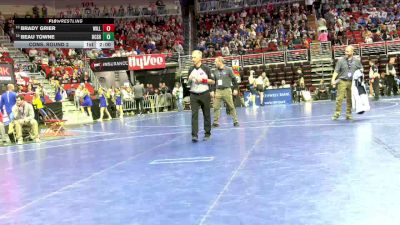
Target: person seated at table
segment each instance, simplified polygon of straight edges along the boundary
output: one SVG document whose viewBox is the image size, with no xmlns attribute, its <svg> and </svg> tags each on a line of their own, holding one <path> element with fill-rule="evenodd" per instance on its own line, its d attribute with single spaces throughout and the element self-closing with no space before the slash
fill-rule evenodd
<svg viewBox="0 0 400 225">
<path fill-rule="evenodd" d="M 287 81 L 283 80 L 282 79 L 281 84 L 279 88 L 290 88 L 290 84 L 286 84 L 286 82 Z"/>
<path fill-rule="evenodd" d="M 34 119 L 35 115 L 34 110 L 32 105 L 24 100 L 24 97 L 20 95 L 21 96 L 17 96 L 17 100 L 16 105 L 12 108 L 12 112 L 14 117 L 14 119 L 12 123 L 14 124 L 15 128 L 16 139 L 18 144 L 23 144 L 22 129 L 22 127 L 29 127 L 30 131 L 31 137 L 35 142 L 40 142 L 39 135 L 39 130 L 37 121 Z"/>
<path fill-rule="evenodd" d="M 317 100 L 326 99 L 328 98 L 328 87 L 324 84 L 324 80 L 322 79 L 321 78 L 318 88 L 317 87 L 316 92 Z"/>
</svg>

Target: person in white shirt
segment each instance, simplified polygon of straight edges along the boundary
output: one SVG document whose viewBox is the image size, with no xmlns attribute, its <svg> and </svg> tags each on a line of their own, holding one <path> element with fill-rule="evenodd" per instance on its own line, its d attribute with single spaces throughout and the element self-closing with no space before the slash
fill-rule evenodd
<svg viewBox="0 0 400 225">
<path fill-rule="evenodd" d="M 178 82 L 176 82 L 175 85 L 174 90 L 173 88 L 172 94 L 175 98 L 177 106 L 177 108 L 179 112 L 183 110 L 183 89 L 180 83 Z"/>
<path fill-rule="evenodd" d="M 281 81 L 281 86 L 278 88 L 290 88 L 290 84 L 286 84 L 286 81 L 284 80 Z"/>
</svg>

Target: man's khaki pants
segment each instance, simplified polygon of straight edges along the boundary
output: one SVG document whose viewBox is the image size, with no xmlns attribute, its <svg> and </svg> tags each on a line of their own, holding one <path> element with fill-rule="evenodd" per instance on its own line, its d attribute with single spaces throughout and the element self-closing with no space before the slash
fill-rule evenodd
<svg viewBox="0 0 400 225">
<path fill-rule="evenodd" d="M 351 115 L 352 111 L 352 94 L 351 90 L 352 82 L 351 80 L 347 81 L 348 80 L 340 80 L 337 87 L 338 95 L 336 101 L 336 108 L 335 115 L 339 116 L 341 114 L 342 108 L 342 103 L 345 96 L 346 96 L 346 103 L 347 101 L 346 110 L 346 115 L 349 116 Z"/>
<path fill-rule="evenodd" d="M 29 126 L 30 128 L 30 134 L 32 139 L 34 139 L 39 138 L 38 133 L 38 124 L 36 120 L 34 119 L 30 119 L 28 120 L 18 120 L 14 121 L 15 127 L 16 139 L 18 140 L 22 139 L 22 127 L 25 126 Z"/>
<path fill-rule="evenodd" d="M 215 95 L 215 99 L 213 104 L 214 112 L 214 124 L 218 124 L 219 119 L 220 115 L 221 101 L 224 101 L 226 104 L 230 113 L 233 118 L 233 122 L 236 123 L 238 122 L 238 118 L 237 116 L 235 107 L 233 101 L 232 92 L 231 88 L 227 88 L 223 89 L 217 89 Z"/>
</svg>

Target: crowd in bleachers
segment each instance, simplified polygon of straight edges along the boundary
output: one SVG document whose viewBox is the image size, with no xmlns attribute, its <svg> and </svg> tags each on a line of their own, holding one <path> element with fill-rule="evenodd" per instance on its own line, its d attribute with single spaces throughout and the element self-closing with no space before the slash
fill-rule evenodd
<svg viewBox="0 0 400 225">
<path fill-rule="evenodd" d="M 137 54 L 146 53 L 144 54 L 157 53 L 169 53 L 176 52 L 183 53 L 183 48 L 182 46 L 184 41 L 182 23 L 181 17 L 177 16 L 154 16 L 147 18 L 139 18 L 133 19 L 125 18 L 116 20 L 115 25 L 116 23 L 115 39 L 117 48 L 123 47 L 125 49 L 129 51 L 133 50 Z"/>
<path fill-rule="evenodd" d="M 207 57 L 222 55 L 241 54 L 260 52 L 308 48 L 310 42 L 314 39 L 315 31 L 309 26 L 306 11 L 303 4 L 296 3 L 287 5 L 279 5 L 268 4 L 260 7 L 248 8 L 238 12 L 231 12 L 215 14 L 209 13 L 201 14 L 197 17 L 198 33 L 199 40 L 197 48 L 203 51 Z"/>
<path fill-rule="evenodd" d="M 178 1 L 175 1 L 174 7 L 169 7 L 172 5 L 166 5 L 162 0 L 157 0 L 148 4 L 144 3 L 143 5 L 133 4 L 124 5 L 116 6 L 112 6 L 112 2 L 107 6 L 100 7 L 92 2 L 83 2 L 82 5 L 65 9 L 57 10 L 59 18 L 74 18 L 78 17 L 93 18 L 108 18 L 106 17 L 119 18 L 117 17 L 123 18 L 143 16 L 145 17 L 155 15 L 163 15 L 180 14 L 180 5 Z"/>
<path fill-rule="evenodd" d="M 282 4 L 269 4 L 265 2 L 263 6 L 257 5 L 263 1 L 237 1 L 231 2 L 219 1 L 200 1 L 201 10 L 206 12 L 201 14 L 197 17 L 198 31 L 198 44 L 197 48 L 203 51 L 207 57 L 263 52 L 304 48 L 308 48 L 311 42 L 317 40 L 321 42 L 330 41 L 334 45 L 342 45 L 364 43 L 369 43 L 399 39 L 400 29 L 399 25 L 400 15 L 400 3 L 396 0 L 308 0 L 305 5 L 300 3 Z M 222 11 L 216 15 L 215 9 L 236 8 L 237 4 L 241 6 L 243 10 Z M 316 25 L 309 23 L 308 18 L 310 14 L 315 14 L 318 20 Z M 228 3 L 232 5 L 224 7 L 220 6 Z M 248 5 L 256 5 L 253 7 L 245 7 Z"/>
<path fill-rule="evenodd" d="M 318 29 L 322 34 L 321 40 L 327 39 L 335 45 L 342 45 L 364 43 L 368 43 L 398 39 L 400 31 L 398 23 L 400 19 L 400 3 L 396 0 L 366 0 L 362 1 L 358 0 L 332 1 L 334 0 L 324 1 L 321 5 L 321 1 L 314 1 L 314 7 L 318 17 L 322 16 L 318 22 Z M 327 36 L 326 38 L 322 36 Z"/>
</svg>

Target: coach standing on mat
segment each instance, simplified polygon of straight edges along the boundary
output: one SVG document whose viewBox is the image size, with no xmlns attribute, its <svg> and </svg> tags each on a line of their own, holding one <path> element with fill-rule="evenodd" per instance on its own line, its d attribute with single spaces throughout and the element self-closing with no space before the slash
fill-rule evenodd
<svg viewBox="0 0 400 225">
<path fill-rule="evenodd" d="M 342 103 L 346 94 L 347 107 L 346 108 L 346 120 L 352 120 L 352 95 L 351 90 L 353 75 L 356 70 L 361 69 L 362 71 L 362 65 L 359 59 L 355 59 L 353 56 L 354 52 L 354 48 L 351 46 L 347 46 L 345 50 L 345 57 L 340 58 L 337 63 L 332 78 L 331 82 L 332 86 L 336 86 L 336 78 L 338 77 L 339 81 L 338 82 L 338 96 L 336 100 L 336 110 L 331 120 L 337 120 L 340 116 L 342 109 Z"/>
<path fill-rule="evenodd" d="M 190 99 L 192 114 L 192 142 L 198 142 L 198 113 L 200 106 L 203 113 L 204 121 L 204 125 L 205 135 L 203 140 L 208 140 L 211 135 L 211 114 L 210 116 L 211 95 L 213 95 L 212 89 L 210 85 L 216 84 L 212 75 L 211 70 L 207 66 L 202 64 L 202 52 L 198 50 L 194 50 L 192 54 L 192 60 L 194 66 L 189 69 L 189 76 L 188 83 L 190 86 Z"/>
<path fill-rule="evenodd" d="M 237 95 L 238 91 L 237 92 L 238 86 L 237 81 L 235 76 L 231 68 L 225 66 L 224 61 L 222 57 L 217 57 L 215 60 L 216 69 L 214 72 L 214 77 L 216 82 L 216 86 L 215 99 L 213 106 L 214 110 L 214 118 L 213 127 L 218 127 L 219 125 L 218 121 L 219 121 L 220 114 L 221 100 L 225 102 L 230 113 L 233 118 L 233 122 L 234 126 L 239 126 L 238 118 L 235 107 L 233 102 L 232 91 L 232 85 L 233 87 L 233 95 Z"/>
</svg>

